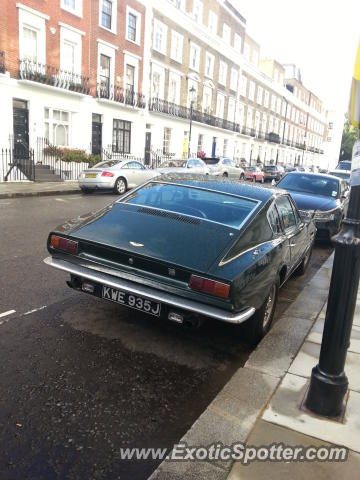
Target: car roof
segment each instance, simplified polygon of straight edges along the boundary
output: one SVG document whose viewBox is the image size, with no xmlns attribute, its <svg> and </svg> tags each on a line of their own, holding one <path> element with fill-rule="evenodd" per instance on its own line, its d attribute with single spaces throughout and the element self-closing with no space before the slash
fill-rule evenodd
<svg viewBox="0 0 360 480">
<path fill-rule="evenodd" d="M 288 193 L 282 189 L 276 189 L 250 185 L 224 177 L 219 177 L 210 175 L 188 174 L 166 174 L 151 180 L 151 182 L 178 184 L 189 187 L 198 188 L 202 188 L 218 192 L 239 196 L 246 197 L 265 203 L 273 197 Z"/>
<path fill-rule="evenodd" d="M 315 172 L 311 172 L 305 171 L 306 172 L 298 171 L 287 172 L 286 176 L 300 176 L 300 175 L 304 176 L 304 175 L 316 177 L 320 177 L 338 180 L 338 181 L 342 179 L 338 179 L 340 178 L 333 175 Z"/>
</svg>

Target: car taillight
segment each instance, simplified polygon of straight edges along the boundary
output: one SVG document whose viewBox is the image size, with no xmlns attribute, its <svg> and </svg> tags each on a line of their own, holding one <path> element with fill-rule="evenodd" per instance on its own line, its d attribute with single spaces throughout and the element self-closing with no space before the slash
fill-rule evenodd
<svg viewBox="0 0 360 480">
<path fill-rule="evenodd" d="M 103 171 L 101 176 L 108 177 L 113 177 L 114 175 L 114 173 L 106 171 Z"/>
<path fill-rule="evenodd" d="M 50 246 L 55 249 L 64 251 L 65 252 L 73 254 L 77 254 L 78 252 L 78 242 L 62 237 L 55 235 L 51 235 L 50 242 Z"/>
<path fill-rule="evenodd" d="M 191 275 L 189 283 L 189 287 L 194 290 L 196 290 L 223 298 L 228 298 L 230 290 L 230 285 L 228 284 L 209 279 L 195 275 Z"/>
</svg>

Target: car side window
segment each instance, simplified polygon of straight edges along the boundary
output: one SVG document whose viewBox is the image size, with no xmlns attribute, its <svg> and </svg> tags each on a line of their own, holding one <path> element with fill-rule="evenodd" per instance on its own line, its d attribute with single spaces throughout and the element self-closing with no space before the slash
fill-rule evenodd
<svg viewBox="0 0 360 480">
<path fill-rule="evenodd" d="M 204 165 L 202 161 L 200 160 L 196 160 L 196 166 L 199 167 L 203 167 Z"/>
<path fill-rule="evenodd" d="M 132 168 L 130 166 L 131 162 L 127 162 L 129 163 L 125 163 L 121 168 L 125 169 Z"/>
<path fill-rule="evenodd" d="M 223 161 L 223 163 L 227 165 L 231 165 L 231 160 L 227 158 L 226 157 Z"/>
<path fill-rule="evenodd" d="M 189 160 L 187 164 L 188 169 L 189 168 L 193 168 L 197 166 L 197 160 Z"/>
<path fill-rule="evenodd" d="M 275 234 L 279 234 L 282 233 L 282 230 L 280 218 L 277 210 L 275 204 L 272 204 L 268 211 L 268 218 L 271 228 Z"/>
<path fill-rule="evenodd" d="M 276 199 L 276 204 L 278 211 L 283 223 L 285 230 L 286 230 L 295 226 L 296 224 L 296 218 L 289 198 L 285 195 L 282 196 Z"/>
<path fill-rule="evenodd" d="M 142 169 L 145 167 L 139 162 L 131 162 L 131 168 L 136 169 Z"/>
</svg>

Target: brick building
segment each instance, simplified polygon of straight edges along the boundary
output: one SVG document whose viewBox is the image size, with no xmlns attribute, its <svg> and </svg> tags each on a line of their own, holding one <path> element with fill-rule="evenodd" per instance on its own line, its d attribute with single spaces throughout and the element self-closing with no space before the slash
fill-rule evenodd
<svg viewBox="0 0 360 480">
<path fill-rule="evenodd" d="M 203 150 L 208 155 L 226 155 L 253 163 L 257 160 L 319 165 L 323 162 L 322 145 L 325 134 L 326 116 L 321 100 L 303 85 L 299 70 L 293 65 L 282 65 L 274 59 L 261 59 L 261 46 L 246 33 L 246 21 L 228 0 L 55 0 L 50 2 L 43 0 L 9 0 L 0 19 L 0 89 L 1 115 L 0 148 L 14 141 L 35 148 L 38 137 L 46 137 L 51 144 L 99 153 L 106 149 L 148 159 L 150 151 L 170 153 L 179 158 Z M 192 119 L 192 131 L 190 140 L 190 115 Z"/>
</svg>

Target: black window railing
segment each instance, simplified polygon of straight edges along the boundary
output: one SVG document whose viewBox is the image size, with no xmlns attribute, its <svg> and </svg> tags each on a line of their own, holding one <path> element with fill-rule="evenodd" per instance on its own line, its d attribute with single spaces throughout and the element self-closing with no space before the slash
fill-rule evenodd
<svg viewBox="0 0 360 480">
<path fill-rule="evenodd" d="M 96 94 L 98 98 L 111 100 L 126 105 L 139 108 L 145 108 L 146 104 L 145 96 L 138 92 L 136 92 L 131 89 L 125 89 L 121 87 L 115 86 L 99 83 L 97 86 L 97 90 Z"/>
<path fill-rule="evenodd" d="M 5 57 L 5 53 L 4 51 L 0 51 L 0 73 L 4 73 L 6 72 Z"/>
<path fill-rule="evenodd" d="M 213 116 L 205 112 L 202 112 L 198 110 L 192 109 L 192 113 L 190 108 L 183 106 L 157 98 L 151 98 L 149 105 L 149 110 L 152 111 L 190 120 L 191 115 L 193 121 L 236 132 L 240 132 L 240 127 L 237 123 L 218 117 Z"/>
<path fill-rule="evenodd" d="M 19 60 L 19 78 L 23 80 L 29 80 L 47 85 L 56 87 L 75 92 L 85 94 L 90 94 L 90 87 L 89 78 L 72 72 L 65 71 L 49 65 L 29 60 Z"/>
</svg>

